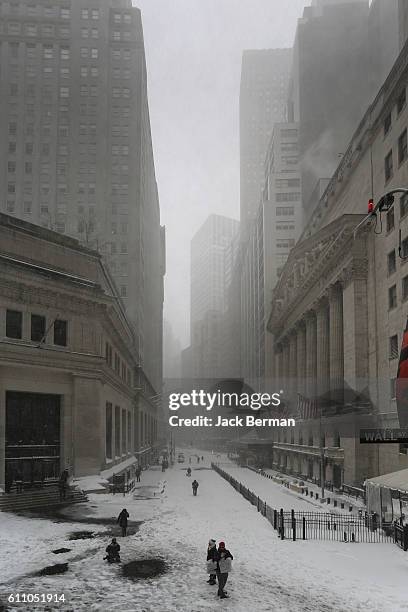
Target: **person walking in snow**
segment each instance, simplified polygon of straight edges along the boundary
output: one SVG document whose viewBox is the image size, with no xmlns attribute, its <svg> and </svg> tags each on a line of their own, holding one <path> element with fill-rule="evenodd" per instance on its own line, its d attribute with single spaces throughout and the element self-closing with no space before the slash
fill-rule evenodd
<svg viewBox="0 0 408 612">
<path fill-rule="evenodd" d="M 207 570 L 209 574 L 209 580 L 206 581 L 212 585 L 216 584 L 217 552 L 216 544 L 216 540 L 210 539 L 208 544 L 207 553 Z"/>
<path fill-rule="evenodd" d="M 109 562 L 107 563 L 120 562 L 120 545 L 117 543 L 116 538 L 113 538 L 110 544 L 107 546 L 106 550 L 107 556 L 103 558 Z"/>
<path fill-rule="evenodd" d="M 136 469 L 136 478 L 137 482 L 140 482 L 141 471 L 141 467 L 139 465 Z"/>
<path fill-rule="evenodd" d="M 227 598 L 228 596 L 225 591 L 224 588 L 228 578 L 228 575 L 231 570 L 231 562 L 233 559 L 233 557 L 229 550 L 225 546 L 225 542 L 220 541 L 216 556 L 217 564 L 217 568 L 216 572 L 218 583 L 218 591 L 217 595 L 221 598 Z"/>
<path fill-rule="evenodd" d="M 189 478 L 191 475 L 191 470 L 190 466 L 187 470 L 186 474 Z"/>
<path fill-rule="evenodd" d="M 122 510 L 119 515 L 117 521 L 119 524 L 121 528 L 122 533 L 122 537 L 125 537 L 127 534 L 127 530 L 129 514 L 126 509 L 122 509 Z"/>
<path fill-rule="evenodd" d="M 199 484 L 195 479 L 192 483 L 193 496 L 197 496 L 197 492 Z"/>
</svg>

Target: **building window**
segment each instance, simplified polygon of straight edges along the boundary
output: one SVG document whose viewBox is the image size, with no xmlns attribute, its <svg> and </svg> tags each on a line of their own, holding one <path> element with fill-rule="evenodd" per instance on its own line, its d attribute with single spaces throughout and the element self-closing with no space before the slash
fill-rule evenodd
<svg viewBox="0 0 408 612">
<path fill-rule="evenodd" d="M 402 298 L 404 301 L 408 299 L 408 275 L 402 279 Z"/>
<path fill-rule="evenodd" d="M 399 164 L 403 163 L 407 158 L 407 129 L 405 128 L 398 140 L 398 160 Z"/>
<path fill-rule="evenodd" d="M 23 320 L 22 311 L 8 310 L 6 312 L 6 336 L 9 338 L 18 339 L 22 339 L 22 326 Z"/>
<path fill-rule="evenodd" d="M 61 8 L 60 11 L 60 17 L 63 19 L 70 19 L 70 9 L 68 8 Z"/>
<path fill-rule="evenodd" d="M 67 321 L 63 320 L 57 319 L 54 322 L 54 344 L 60 346 L 67 346 Z"/>
<path fill-rule="evenodd" d="M 400 217 L 403 218 L 408 212 L 408 194 L 405 194 L 401 196 L 400 201 Z"/>
<path fill-rule="evenodd" d="M 46 330 L 46 321 L 45 317 L 40 315 L 32 314 L 31 317 L 31 340 L 35 342 L 40 342 L 44 339 Z"/>
<path fill-rule="evenodd" d="M 389 181 L 392 178 L 393 174 L 393 164 L 392 149 L 387 155 L 385 158 L 384 163 L 385 178 L 385 182 Z"/>
<path fill-rule="evenodd" d="M 121 285 L 120 289 L 120 293 L 121 297 L 127 297 L 127 286 L 125 285 Z"/>
<path fill-rule="evenodd" d="M 294 208 L 293 206 L 287 207 L 277 206 L 276 209 L 276 216 L 293 216 L 294 214 Z"/>
<path fill-rule="evenodd" d="M 60 59 L 63 60 L 69 60 L 70 58 L 70 51 L 69 47 L 61 47 L 60 50 Z M 82 48 L 81 50 L 81 55 L 82 53 Z"/>
<path fill-rule="evenodd" d="M 94 59 L 98 59 L 98 49 L 96 48 L 92 48 L 91 51 L 91 58 Z"/>
<path fill-rule="evenodd" d="M 396 308 L 397 304 L 397 289 L 395 284 L 388 289 L 388 300 L 389 310 Z"/>
<path fill-rule="evenodd" d="M 402 240 L 401 247 L 401 258 L 403 259 L 407 259 L 408 257 L 408 237 L 407 237 Z"/>
<path fill-rule="evenodd" d="M 397 379 L 395 377 L 390 379 L 390 397 L 391 399 L 395 399 L 396 397 L 396 381 Z"/>
<path fill-rule="evenodd" d="M 388 252 L 387 261 L 388 275 L 392 275 L 396 270 L 396 256 L 395 249 L 393 249 L 389 254 Z"/>
<path fill-rule="evenodd" d="M 384 129 L 384 135 L 386 135 L 389 131 L 391 127 L 391 113 L 388 113 L 384 120 L 384 125 L 383 123 Z"/>
<path fill-rule="evenodd" d="M 92 9 L 91 15 L 93 20 L 98 20 L 99 18 L 99 9 Z"/>
<path fill-rule="evenodd" d="M 395 222 L 394 207 L 387 212 L 386 219 L 386 226 L 387 232 L 389 232 L 394 229 L 395 225 Z"/>
<path fill-rule="evenodd" d="M 406 104 L 406 89 L 404 88 L 398 97 L 397 102 L 397 112 L 399 115 L 401 111 L 402 111 Z"/>
<path fill-rule="evenodd" d="M 398 335 L 394 335 L 389 338 L 389 357 L 390 359 L 394 359 L 398 358 L 399 354 L 398 345 Z"/>
<path fill-rule="evenodd" d="M 14 161 L 9 161 L 8 164 L 8 172 L 11 173 L 15 173 L 16 171 L 16 162 Z"/>
</svg>

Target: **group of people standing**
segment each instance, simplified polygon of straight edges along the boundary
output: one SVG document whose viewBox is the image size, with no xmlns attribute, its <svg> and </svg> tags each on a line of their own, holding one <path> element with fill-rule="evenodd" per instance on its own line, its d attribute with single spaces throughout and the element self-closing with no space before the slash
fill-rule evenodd
<svg viewBox="0 0 408 612">
<path fill-rule="evenodd" d="M 216 540 L 210 539 L 208 544 L 207 553 L 207 571 L 209 574 L 209 579 L 207 582 L 211 585 L 215 585 L 218 579 L 218 591 L 217 595 L 222 599 L 228 597 L 227 593 L 224 588 L 228 578 L 228 575 L 232 568 L 232 563 L 233 557 L 229 550 L 225 546 L 225 542 L 220 541 L 217 550 Z"/>
</svg>

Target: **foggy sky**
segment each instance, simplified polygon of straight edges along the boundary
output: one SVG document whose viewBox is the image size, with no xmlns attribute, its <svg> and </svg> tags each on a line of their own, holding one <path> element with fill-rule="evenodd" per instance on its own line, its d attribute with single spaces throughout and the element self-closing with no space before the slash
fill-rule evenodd
<svg viewBox="0 0 408 612">
<path fill-rule="evenodd" d="M 149 101 L 156 169 L 161 209 L 162 224 L 166 224 L 167 242 L 167 270 L 165 284 L 165 315 L 184 348 L 189 342 L 189 253 L 191 237 L 211 212 L 239 218 L 239 87 L 242 50 L 249 49 L 292 47 L 297 20 L 310 0 L 134 0 L 134 4 L 141 9 L 147 59 Z"/>
</svg>

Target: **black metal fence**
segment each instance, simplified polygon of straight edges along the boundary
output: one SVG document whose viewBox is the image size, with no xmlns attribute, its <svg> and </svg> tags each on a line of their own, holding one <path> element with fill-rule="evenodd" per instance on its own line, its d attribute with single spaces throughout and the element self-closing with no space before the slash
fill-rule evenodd
<svg viewBox="0 0 408 612">
<path fill-rule="evenodd" d="M 391 524 L 382 529 L 378 526 L 375 516 L 352 516 L 340 514 L 309 511 L 288 511 L 274 509 L 247 487 L 217 465 L 212 462 L 211 467 L 226 480 L 266 518 L 278 533 L 281 539 L 289 538 L 294 541 L 298 539 L 307 540 L 315 539 L 322 540 L 334 540 L 346 542 L 375 542 L 397 542 L 404 550 L 408 550 L 408 526 L 401 526 L 397 524 Z"/>
</svg>

